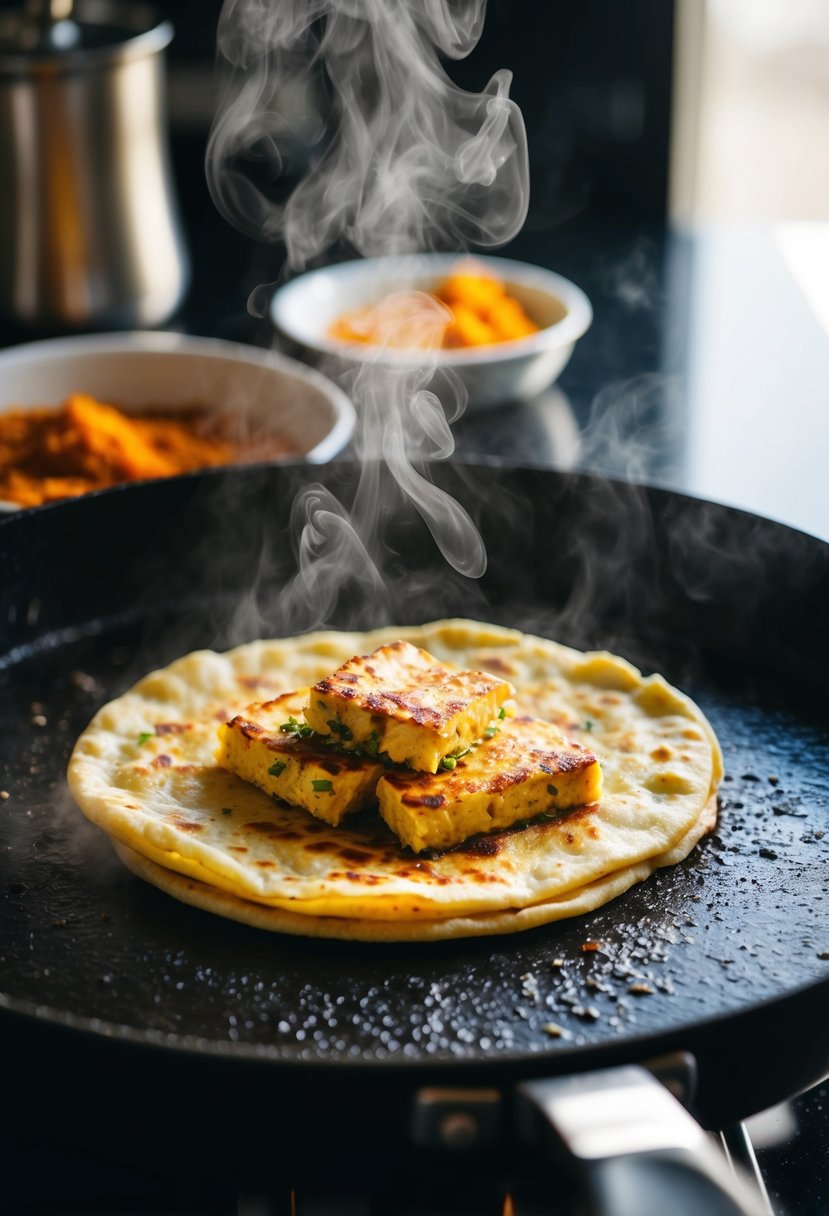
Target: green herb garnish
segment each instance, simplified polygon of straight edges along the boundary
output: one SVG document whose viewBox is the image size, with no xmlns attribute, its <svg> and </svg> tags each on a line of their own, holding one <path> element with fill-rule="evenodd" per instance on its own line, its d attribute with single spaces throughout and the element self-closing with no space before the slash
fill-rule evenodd
<svg viewBox="0 0 829 1216">
<path fill-rule="evenodd" d="M 313 734 L 313 729 L 309 724 L 298 722 L 293 716 L 289 716 L 288 721 L 280 725 L 279 729 L 281 733 L 292 734 L 300 738 L 306 738 Z"/>
<path fill-rule="evenodd" d="M 153 731 L 143 731 L 138 735 L 137 742 L 137 746 L 143 746 L 148 740 L 154 736 L 155 732 Z"/>
<path fill-rule="evenodd" d="M 283 772 L 286 767 L 286 762 L 277 759 L 267 771 L 270 776 L 278 777 Z"/>
<path fill-rule="evenodd" d="M 373 730 L 368 739 L 363 743 L 363 748 L 370 756 L 377 756 L 379 751 L 379 736 L 377 731 Z"/>
<path fill-rule="evenodd" d="M 346 741 L 353 739 L 353 732 L 343 723 L 337 719 L 332 719 L 327 721 L 330 731 Z"/>
<path fill-rule="evenodd" d="M 556 786 L 552 784 L 547 784 L 547 792 L 552 796 L 557 796 L 559 791 Z"/>
<path fill-rule="evenodd" d="M 221 808 L 221 813 L 226 816 L 232 815 L 232 808 L 226 807 Z"/>
<path fill-rule="evenodd" d="M 313 789 L 317 792 L 332 792 L 333 788 L 332 781 L 328 779 L 315 779 L 311 781 Z"/>
<path fill-rule="evenodd" d="M 584 723 L 584 729 L 587 731 L 591 731 L 594 724 L 592 720 L 588 718 Z"/>
<path fill-rule="evenodd" d="M 472 751 L 472 747 L 469 746 L 454 753 L 449 754 L 443 757 L 440 763 L 440 767 L 446 770 L 451 770 L 455 768 L 457 761 L 468 754 Z"/>
<path fill-rule="evenodd" d="M 493 738 L 495 734 L 499 733 L 500 727 L 493 724 L 485 729 L 484 736 L 487 740 Z"/>
<path fill-rule="evenodd" d="M 506 716 L 506 712 L 504 706 L 500 707 L 498 716 L 502 721 Z"/>
</svg>

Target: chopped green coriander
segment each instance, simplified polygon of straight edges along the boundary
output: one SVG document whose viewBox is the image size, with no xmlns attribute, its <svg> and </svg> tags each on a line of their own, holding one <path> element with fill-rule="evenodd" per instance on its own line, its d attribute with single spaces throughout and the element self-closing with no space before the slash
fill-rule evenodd
<svg viewBox="0 0 829 1216">
<path fill-rule="evenodd" d="M 333 788 L 332 781 L 328 779 L 315 779 L 311 781 L 313 789 L 317 792 L 332 792 Z"/>
<path fill-rule="evenodd" d="M 547 784 L 547 792 L 552 796 L 556 796 L 559 792 L 557 787 L 553 784 Z"/>
<path fill-rule="evenodd" d="M 288 721 L 280 725 L 279 729 L 281 733 L 293 734 L 300 738 L 306 738 L 314 733 L 312 728 L 306 723 L 298 722 L 293 716 L 289 716 Z"/>
<path fill-rule="evenodd" d="M 493 738 L 495 734 L 499 733 L 500 727 L 493 724 L 486 728 L 484 732 L 484 736 L 487 740 Z"/>
<path fill-rule="evenodd" d="M 594 723 L 593 723 L 592 719 L 587 718 L 584 723 L 584 729 L 587 731 L 592 731 Z"/>
<path fill-rule="evenodd" d="M 221 811 L 222 815 L 228 816 L 232 814 L 232 808 L 227 807 L 223 807 Z"/>
<path fill-rule="evenodd" d="M 337 719 L 331 719 L 326 722 L 331 732 L 337 735 L 342 739 L 346 741 L 353 739 L 353 731 Z"/>
<path fill-rule="evenodd" d="M 503 720 L 506 715 L 506 710 L 502 705 L 499 710 L 499 714 L 498 715 L 499 719 Z"/>
<path fill-rule="evenodd" d="M 156 733 L 153 731 L 143 731 L 138 735 L 137 742 L 137 746 L 141 746 L 149 740 Z"/>
<path fill-rule="evenodd" d="M 440 767 L 447 770 L 451 770 L 455 768 L 457 761 L 471 752 L 473 747 L 469 746 L 454 753 L 449 754 L 443 757 L 440 763 Z"/>
<path fill-rule="evenodd" d="M 286 762 L 277 759 L 268 769 L 268 774 L 277 777 L 283 772 L 286 767 Z"/>
<path fill-rule="evenodd" d="M 377 756 L 379 749 L 379 736 L 377 731 L 373 730 L 368 738 L 363 745 L 364 750 L 371 756 Z"/>
</svg>

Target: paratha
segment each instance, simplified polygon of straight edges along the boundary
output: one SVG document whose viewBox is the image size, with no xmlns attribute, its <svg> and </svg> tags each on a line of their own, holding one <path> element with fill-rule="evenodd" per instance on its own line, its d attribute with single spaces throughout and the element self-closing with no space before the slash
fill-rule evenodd
<svg viewBox="0 0 829 1216">
<path fill-rule="evenodd" d="M 241 898 L 211 884 L 205 870 L 202 878 L 190 877 L 114 841 L 115 852 L 133 873 L 184 903 L 260 929 L 293 935 L 357 941 L 427 941 L 510 934 L 593 911 L 649 877 L 657 869 L 674 865 L 685 859 L 696 843 L 715 826 L 717 813 L 716 796 L 709 800 L 696 824 L 671 850 L 654 858 L 623 868 L 572 892 L 528 907 L 430 920 L 388 920 L 304 915 Z"/>
<path fill-rule="evenodd" d="M 624 659 L 602 652 L 584 654 L 548 640 L 471 621 L 444 621 L 422 626 L 393 627 L 362 634 L 327 632 L 246 644 L 224 654 L 198 651 L 143 679 L 131 691 L 101 709 L 77 743 L 69 767 L 69 785 L 83 812 L 111 836 L 131 867 L 178 897 L 233 917 L 285 931 L 325 936 L 401 940 L 512 931 L 597 907 L 661 866 L 682 860 L 707 828 L 722 769 L 720 749 L 708 722 L 691 700 L 656 675 L 645 677 Z M 589 744 L 603 763 L 604 787 L 601 803 L 523 827 L 476 838 L 436 857 L 416 857 L 403 848 L 373 810 L 359 812 L 336 828 L 282 803 L 217 766 L 214 757 L 218 725 L 250 703 L 312 684 L 353 656 L 401 638 L 456 666 L 491 672 L 510 681 L 523 710 L 558 725 L 569 737 Z"/>
</svg>

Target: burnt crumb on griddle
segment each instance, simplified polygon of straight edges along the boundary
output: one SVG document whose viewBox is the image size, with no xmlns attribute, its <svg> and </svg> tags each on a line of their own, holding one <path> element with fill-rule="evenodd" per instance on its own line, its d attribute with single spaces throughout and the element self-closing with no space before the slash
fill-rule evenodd
<svg viewBox="0 0 829 1216">
<path fill-rule="evenodd" d="M 72 684 L 81 691 L 89 695 L 94 696 L 98 695 L 102 692 L 102 687 L 98 681 L 88 673 L 79 670 L 73 672 L 70 677 Z"/>
<path fill-rule="evenodd" d="M 4 801 L 9 799 L 11 795 L 9 791 L 4 789 L 0 791 L 0 800 Z"/>
<path fill-rule="evenodd" d="M 572 1009 L 572 1014 L 582 1020 L 591 1021 L 596 1021 L 600 1019 L 601 1015 L 600 1011 L 594 1006 L 575 1005 Z"/>
<path fill-rule="evenodd" d="M 777 860 L 779 856 L 776 850 L 766 847 L 761 847 L 759 850 L 759 856 L 769 860 Z"/>
</svg>

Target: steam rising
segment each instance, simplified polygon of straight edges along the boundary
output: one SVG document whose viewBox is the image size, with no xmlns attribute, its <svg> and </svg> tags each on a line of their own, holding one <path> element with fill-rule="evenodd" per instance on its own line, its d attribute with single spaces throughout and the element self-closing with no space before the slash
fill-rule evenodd
<svg viewBox="0 0 829 1216">
<path fill-rule="evenodd" d="M 507 242 L 523 225 L 529 197 L 526 139 L 521 113 L 508 96 L 511 72 L 498 71 L 481 94 L 467 93 L 452 84 L 438 57 L 463 58 L 474 47 L 482 29 L 485 0 L 283 0 L 270 6 L 258 0 L 226 0 L 219 25 L 218 48 L 231 69 L 226 101 L 212 131 L 207 158 L 208 183 L 217 206 L 229 221 L 258 238 L 285 240 L 289 267 L 297 272 L 343 241 L 362 255 L 395 254 L 442 247 L 491 246 Z M 315 148 L 315 159 L 285 202 L 275 198 L 274 183 L 296 171 L 303 145 Z M 257 183 L 251 180 L 250 164 L 258 166 Z"/>
<path fill-rule="evenodd" d="M 331 251 L 393 256 L 431 249 L 498 245 L 513 237 L 524 221 L 529 197 L 526 137 L 520 111 L 508 97 L 511 73 L 499 70 L 480 95 L 457 89 L 444 70 L 440 57 L 462 58 L 475 46 L 482 28 L 486 0 L 286 0 L 270 5 L 259 0 L 225 0 L 217 44 L 230 69 L 225 102 L 213 128 L 207 158 L 208 181 L 216 205 L 229 220 L 255 237 L 285 241 L 288 270 L 298 272 Z M 448 564 L 465 577 L 481 577 L 487 565 L 484 545 L 466 509 L 429 480 L 427 461 L 450 457 L 454 447 L 450 424 L 466 405 L 461 385 L 444 372 L 437 386 L 436 357 L 413 367 L 379 357 L 352 376 L 346 386 L 359 408 L 356 453 L 365 463 L 354 501 L 346 507 L 320 488 L 312 486 L 293 511 L 299 571 L 289 596 L 293 629 L 325 623 L 345 577 L 381 603 L 384 517 L 408 503 L 421 515 Z M 441 307 L 421 292 L 404 291 L 388 310 L 387 347 L 393 347 L 403 326 L 420 353 L 438 348 L 445 318 Z M 298 179 L 285 199 L 279 183 Z"/>
</svg>

